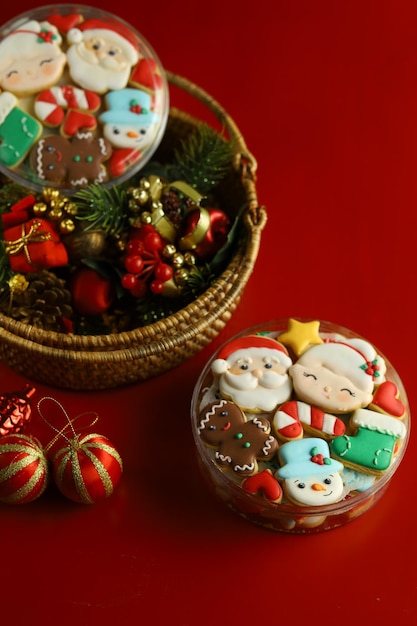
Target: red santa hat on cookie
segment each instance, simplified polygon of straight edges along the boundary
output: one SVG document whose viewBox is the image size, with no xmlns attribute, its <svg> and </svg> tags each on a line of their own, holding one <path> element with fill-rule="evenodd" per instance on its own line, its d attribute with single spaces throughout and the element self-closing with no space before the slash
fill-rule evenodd
<svg viewBox="0 0 417 626">
<path fill-rule="evenodd" d="M 275 339 L 261 335 L 249 335 L 243 337 L 237 338 L 225 345 L 219 352 L 216 359 L 212 362 L 212 370 L 215 375 L 220 375 L 229 369 L 232 361 L 234 361 L 241 356 L 249 356 L 253 353 L 260 354 L 267 356 L 272 356 L 276 358 L 287 368 L 291 366 L 292 362 L 285 347 Z"/>
<path fill-rule="evenodd" d="M 121 48 L 129 63 L 132 65 L 136 64 L 139 59 L 139 45 L 137 39 L 132 31 L 121 23 L 111 20 L 104 21 L 92 18 L 83 22 L 75 28 L 71 28 L 67 34 L 67 40 L 70 45 L 79 43 L 93 37 L 102 38 L 117 45 Z"/>
</svg>

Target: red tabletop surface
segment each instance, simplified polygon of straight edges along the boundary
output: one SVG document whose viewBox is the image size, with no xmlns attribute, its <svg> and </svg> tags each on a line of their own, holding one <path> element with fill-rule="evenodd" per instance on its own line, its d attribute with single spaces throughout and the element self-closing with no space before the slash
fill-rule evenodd
<svg viewBox="0 0 417 626">
<path fill-rule="evenodd" d="M 272 624 L 331 623 L 345 626 L 356 623 L 409 625 L 415 622 L 417 579 L 415 468 L 417 445 L 414 431 L 404 459 L 384 497 L 366 514 L 342 528 L 309 536 L 284 535 L 252 526 L 215 500 L 207 490 L 197 470 L 190 426 L 190 400 L 199 372 L 214 350 L 238 331 L 274 317 L 300 317 L 328 320 L 349 328 L 373 342 L 395 366 L 408 393 L 412 414 L 416 401 L 416 342 L 417 74 L 417 3 L 398 0 L 309 1 L 260 0 L 248 4 L 237 0 L 132 2 L 103 0 L 99 5 L 132 23 L 154 47 L 164 67 L 197 83 L 218 100 L 236 122 L 258 164 L 257 194 L 268 215 L 258 260 L 236 313 L 213 343 L 180 367 L 147 382 L 100 392 L 72 392 L 36 383 L 36 397 L 53 396 L 73 416 L 90 410 L 99 414 L 99 430 L 113 441 L 124 461 L 124 474 L 114 495 L 94 505 L 76 505 L 51 488 L 31 505 L 1 505 L 1 618 L 12 624 L 165 624 L 185 626 L 196 624 Z M 0 368 L 1 391 L 17 390 L 28 380 L 2 364 Z M 3 22 L 38 4 L 23 0 L 2 7 Z"/>
</svg>

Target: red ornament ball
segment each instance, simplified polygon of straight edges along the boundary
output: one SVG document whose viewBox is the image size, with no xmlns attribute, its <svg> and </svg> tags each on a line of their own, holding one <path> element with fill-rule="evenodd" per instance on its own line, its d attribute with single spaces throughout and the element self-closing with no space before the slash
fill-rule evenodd
<svg viewBox="0 0 417 626">
<path fill-rule="evenodd" d="M 58 488 L 64 496 L 78 503 L 91 504 L 110 496 L 120 481 L 123 469 L 121 457 L 111 442 L 104 436 L 92 433 L 82 437 L 78 435 L 67 441 L 66 445 L 56 452 L 52 460 L 54 480 Z"/>
<path fill-rule="evenodd" d="M 72 275 L 70 281 L 70 288 L 73 308 L 80 314 L 86 316 L 92 316 L 99 315 L 107 311 L 113 302 L 115 295 L 115 286 L 111 281 L 91 268 L 85 267 L 80 267 Z"/>
<path fill-rule="evenodd" d="M 0 393 L 0 436 L 21 432 L 30 421 L 32 412 L 30 398 L 35 392 L 35 388 L 28 384 L 20 391 L 6 392 Z"/>
<path fill-rule="evenodd" d="M 0 438 L 0 502 L 14 504 L 21 504 L 33 501 L 43 493 L 48 483 L 48 461 L 41 444 L 37 438 L 15 433 Z"/>
</svg>

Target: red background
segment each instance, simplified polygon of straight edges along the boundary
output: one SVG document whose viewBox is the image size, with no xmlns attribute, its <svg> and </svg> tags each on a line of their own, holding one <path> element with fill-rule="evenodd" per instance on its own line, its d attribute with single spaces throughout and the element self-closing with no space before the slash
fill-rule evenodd
<svg viewBox="0 0 417 626">
<path fill-rule="evenodd" d="M 406 456 L 385 496 L 363 517 L 342 528 L 313 536 L 281 536 L 252 526 L 213 500 L 197 474 L 189 418 L 190 398 L 199 372 L 216 347 L 240 330 L 270 318 L 296 316 L 328 320 L 350 328 L 374 342 L 396 367 L 408 392 L 412 410 L 416 403 L 416 348 L 417 60 L 417 3 L 398 0 L 309 1 L 258 0 L 252 3 L 219 0 L 203 3 L 187 0 L 132 3 L 101 1 L 100 6 L 130 21 L 154 47 L 165 67 L 196 82 L 220 102 L 237 123 L 258 163 L 258 197 L 269 213 L 258 261 L 239 307 L 224 331 L 208 348 L 174 371 L 142 384 L 112 391 L 77 393 L 37 385 L 37 398 L 51 395 L 63 404 L 71 416 L 91 410 L 100 414 L 100 430 L 116 444 L 126 467 L 120 487 L 110 499 L 92 506 L 71 504 L 52 490 L 32 504 L 20 507 L 1 506 L 1 618 L 15 616 L 9 623 L 85 625 L 143 623 L 180 625 L 327 622 L 344 626 L 355 622 L 413 624 L 417 578 L 415 475 L 416 439 L 413 431 Z M 19 389 L 26 380 L 0 364 L 1 390 Z M 2 8 L 2 20 L 11 19 L 17 11 L 12 3 Z M 20 1 L 19 12 L 35 7 L 37 3 Z"/>
</svg>

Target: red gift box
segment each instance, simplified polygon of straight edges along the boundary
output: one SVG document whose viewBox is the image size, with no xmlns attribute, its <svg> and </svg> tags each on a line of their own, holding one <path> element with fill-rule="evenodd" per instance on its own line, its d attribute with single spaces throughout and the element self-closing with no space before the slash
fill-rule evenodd
<svg viewBox="0 0 417 626">
<path fill-rule="evenodd" d="M 66 249 L 60 239 L 59 235 L 52 222 L 38 218 L 34 218 L 24 223 L 13 227 L 4 231 L 4 242 L 5 250 L 8 256 L 11 269 L 18 272 L 25 273 L 33 272 L 42 269 L 54 267 L 63 266 L 68 263 L 68 257 Z"/>
</svg>

